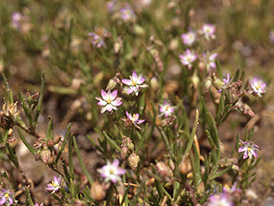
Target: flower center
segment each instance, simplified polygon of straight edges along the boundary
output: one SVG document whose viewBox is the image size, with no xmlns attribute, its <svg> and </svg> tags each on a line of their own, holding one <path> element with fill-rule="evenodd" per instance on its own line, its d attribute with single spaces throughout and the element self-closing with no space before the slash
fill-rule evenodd
<svg viewBox="0 0 274 206">
<path fill-rule="evenodd" d="M 138 118 L 136 114 L 133 114 L 132 117 L 132 122 L 135 122 Z"/>
<path fill-rule="evenodd" d="M 9 198 L 9 194 L 7 192 L 4 196 L 7 198 Z"/>
<path fill-rule="evenodd" d="M 53 187 L 58 187 L 58 183 L 57 185 L 53 180 L 52 183 L 51 183 Z"/>
<path fill-rule="evenodd" d="M 109 171 L 110 174 L 114 174 L 114 169 L 112 167 Z"/>
</svg>

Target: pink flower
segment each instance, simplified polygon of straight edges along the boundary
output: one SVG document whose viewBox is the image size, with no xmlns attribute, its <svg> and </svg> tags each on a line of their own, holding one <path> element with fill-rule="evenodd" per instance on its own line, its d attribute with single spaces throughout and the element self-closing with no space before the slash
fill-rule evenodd
<svg viewBox="0 0 274 206">
<path fill-rule="evenodd" d="M 117 97 L 118 91 L 116 90 L 115 89 L 112 93 L 110 90 L 106 93 L 102 88 L 101 93 L 102 98 L 98 97 L 95 98 L 100 102 L 96 103 L 101 106 L 103 106 L 101 110 L 101 113 L 103 113 L 107 110 L 109 112 L 111 112 L 113 110 L 118 110 L 117 106 L 120 106 L 122 104 L 121 100 L 123 99 L 119 97 Z"/>
<path fill-rule="evenodd" d="M 135 20 L 136 17 L 134 12 L 129 4 L 126 4 L 125 6 L 120 9 L 120 14 L 121 18 L 125 21 L 131 21 Z"/>
<path fill-rule="evenodd" d="M 253 155 L 256 159 L 258 157 L 257 152 L 257 150 L 261 149 L 257 146 L 257 145 L 250 142 L 242 142 L 240 143 L 244 146 L 241 146 L 238 150 L 239 154 L 240 152 L 244 152 L 243 159 L 245 159 L 249 157 L 251 160 Z"/>
<path fill-rule="evenodd" d="M 216 58 L 218 55 L 217 53 L 214 53 L 209 56 L 207 66 L 209 70 L 211 69 L 215 69 L 216 67 L 216 62 L 215 64 Z"/>
<path fill-rule="evenodd" d="M 201 30 L 200 32 L 203 36 L 204 34 L 204 36 L 206 40 L 215 39 L 215 32 L 216 28 L 215 25 L 207 23 L 208 24 L 205 24 L 203 25 Z"/>
<path fill-rule="evenodd" d="M 254 93 L 258 95 L 260 97 L 262 97 L 262 93 L 265 93 L 266 91 L 266 86 L 267 86 L 265 82 L 263 82 L 263 80 L 256 77 L 253 78 L 253 79 L 249 81 L 250 84 L 252 88 Z"/>
<path fill-rule="evenodd" d="M 230 74 L 228 72 L 226 78 L 223 78 L 224 87 L 225 86 L 227 86 L 231 80 L 230 78 Z"/>
<path fill-rule="evenodd" d="M 209 198 L 209 202 L 208 202 L 207 206 L 233 206 L 233 202 L 231 197 L 228 193 L 224 192 L 224 193 L 215 194 L 210 196 Z"/>
<path fill-rule="evenodd" d="M 52 194 L 58 191 L 61 187 L 61 183 L 62 179 L 61 177 L 57 178 L 58 177 L 54 176 L 54 179 L 51 183 L 47 184 L 47 188 L 46 189 L 47 191 L 51 191 Z"/>
<path fill-rule="evenodd" d="M 146 120 L 139 120 L 139 114 L 138 113 L 134 114 L 131 114 L 126 111 L 126 115 L 129 120 L 134 124 L 140 124 L 144 122 Z"/>
<path fill-rule="evenodd" d="M 14 201 L 14 199 L 12 191 L 7 189 L 1 189 L 0 196 L 0 205 L 9 205 L 7 206 L 13 205 Z"/>
<path fill-rule="evenodd" d="M 23 19 L 23 15 L 19 12 L 14 12 L 12 15 L 12 25 L 15 29 L 20 30 L 21 30 L 22 23 Z"/>
<path fill-rule="evenodd" d="M 181 37 L 183 41 L 184 44 L 188 46 L 190 46 L 195 42 L 196 38 L 196 33 L 192 31 L 187 32 L 189 33 L 185 33 L 181 35 Z"/>
<path fill-rule="evenodd" d="M 105 178 L 105 182 L 108 182 L 109 180 L 114 183 L 118 182 L 116 181 L 121 181 L 121 177 L 120 176 L 126 173 L 126 170 L 119 167 L 119 161 L 120 160 L 116 159 L 111 163 L 108 161 L 107 160 L 107 164 L 103 166 L 103 167 L 97 170 L 100 174 L 101 176 Z"/>
<path fill-rule="evenodd" d="M 128 77 L 131 79 L 122 79 L 122 82 L 126 85 L 130 87 L 126 88 L 127 93 L 129 94 L 133 93 L 137 96 L 138 96 L 140 89 L 143 88 L 147 87 L 149 86 L 144 83 L 145 81 L 145 77 L 142 76 L 142 74 L 138 75 L 137 74 L 135 71 L 133 71 L 131 76 Z"/>
<path fill-rule="evenodd" d="M 160 104 L 160 109 L 159 109 L 161 114 L 159 115 L 162 116 L 164 115 L 166 117 L 171 116 L 174 112 L 174 107 L 166 101 L 165 100 L 164 104 Z"/>
<path fill-rule="evenodd" d="M 92 41 L 93 46 L 97 48 L 101 48 L 101 47 L 105 46 L 105 44 L 102 36 L 100 36 L 97 34 L 93 32 L 90 32 L 88 35 L 92 38 L 91 43 Z"/>
<path fill-rule="evenodd" d="M 44 206 L 44 204 L 42 202 L 41 204 L 35 203 L 35 205 L 33 206 Z"/>
<path fill-rule="evenodd" d="M 192 66 L 192 63 L 196 60 L 197 56 L 196 54 L 188 49 L 187 49 L 184 54 L 179 55 L 180 60 L 183 65 L 188 66 L 189 70 Z"/>
</svg>

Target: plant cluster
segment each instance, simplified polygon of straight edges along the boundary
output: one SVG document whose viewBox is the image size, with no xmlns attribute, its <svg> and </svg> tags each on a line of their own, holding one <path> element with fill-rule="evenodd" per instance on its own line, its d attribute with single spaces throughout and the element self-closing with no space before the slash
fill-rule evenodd
<svg viewBox="0 0 274 206">
<path fill-rule="evenodd" d="M 251 141 L 253 129 L 246 126 L 241 134 L 234 137 L 235 147 L 225 148 L 219 128 L 228 121 L 229 116 L 245 115 L 251 118 L 256 115 L 251 107 L 250 99 L 261 98 L 267 92 L 267 85 L 261 77 L 246 78 L 243 70 L 238 69 L 230 73 L 224 72 L 218 60 L 217 50 L 211 49 L 212 43 L 218 38 L 216 25 L 207 22 L 200 24 L 191 23 L 188 15 L 180 20 L 184 13 L 191 13 L 190 8 L 178 1 L 160 3 L 160 10 L 154 1 L 140 0 L 131 5 L 122 1 L 112 0 L 105 4 L 108 11 L 107 16 L 110 21 L 104 28 L 94 23 L 93 30 L 77 36 L 77 19 L 65 22 L 60 32 L 52 32 L 42 49 L 53 70 L 46 72 L 50 77 L 55 71 L 70 80 L 60 80 L 60 85 L 53 85 L 42 76 L 40 91 L 14 94 L 4 74 L 3 103 L 0 115 L 0 158 L 9 164 L 23 177 L 20 185 L 9 180 L 13 174 L 3 168 L 0 175 L 0 205 L 44 205 L 36 202 L 30 178 L 25 175 L 17 156 L 17 144 L 22 142 L 37 161 L 41 161 L 56 173 L 45 187 L 49 195 L 60 205 L 166 205 L 170 206 L 185 205 L 227 206 L 240 205 L 244 192 L 255 179 L 255 168 L 259 161 L 258 154 L 260 147 Z M 81 153 L 77 138 L 71 131 L 71 123 L 68 124 L 65 135 L 56 135 L 54 131 L 53 118 L 49 118 L 46 132 L 42 133 L 38 132 L 39 118 L 43 104 L 45 87 L 51 92 L 70 96 L 74 98 L 70 109 L 84 117 L 82 121 L 88 122 L 91 130 L 98 134 L 99 138 L 84 134 L 105 164 L 95 169 L 98 175 L 92 177 L 85 164 L 86 160 Z M 29 16 L 20 12 L 13 12 L 10 26 L 26 39 L 33 26 Z M 158 19 L 150 13 L 152 5 L 160 13 Z M 26 198 L 24 203 L 18 201 L 17 197 L 24 194 Z M 161 18 L 171 19 L 169 23 L 160 24 Z M 76 168 L 75 155 L 81 168 Z"/>
</svg>

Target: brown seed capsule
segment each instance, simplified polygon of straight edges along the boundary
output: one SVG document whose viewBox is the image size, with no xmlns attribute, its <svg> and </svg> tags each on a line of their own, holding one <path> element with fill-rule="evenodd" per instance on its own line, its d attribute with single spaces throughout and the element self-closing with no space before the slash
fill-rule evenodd
<svg viewBox="0 0 274 206">
<path fill-rule="evenodd" d="M 91 190 L 90 188 L 90 193 L 92 198 L 97 201 L 99 201 L 103 200 L 106 194 L 106 193 L 101 184 L 97 182 L 94 182 L 92 185 Z"/>
</svg>

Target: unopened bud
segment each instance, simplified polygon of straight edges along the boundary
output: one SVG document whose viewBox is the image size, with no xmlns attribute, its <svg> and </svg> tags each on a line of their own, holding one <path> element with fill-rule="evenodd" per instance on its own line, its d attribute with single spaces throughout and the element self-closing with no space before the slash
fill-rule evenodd
<svg viewBox="0 0 274 206">
<path fill-rule="evenodd" d="M 54 144 L 53 140 L 48 140 L 47 142 L 47 146 L 52 147 Z"/>
<path fill-rule="evenodd" d="M 8 131 L 8 135 L 11 136 L 13 133 L 13 129 L 11 127 Z"/>
<path fill-rule="evenodd" d="M 205 67 L 205 66 L 204 62 L 200 62 L 198 66 L 200 70 L 200 71 L 204 71 Z"/>
<path fill-rule="evenodd" d="M 128 142 L 127 146 L 130 151 L 134 151 L 134 144 L 132 142 Z"/>
<path fill-rule="evenodd" d="M 197 89 L 200 81 L 198 76 L 196 75 L 198 74 L 194 74 L 192 77 L 192 82 L 194 86 L 195 89 Z"/>
<path fill-rule="evenodd" d="M 157 91 L 155 90 L 159 89 L 159 82 L 157 78 L 156 77 L 152 77 L 150 81 L 150 85 L 153 91 Z"/>
<path fill-rule="evenodd" d="M 9 137 L 7 141 L 8 141 L 9 146 L 13 148 L 16 147 L 17 143 L 17 139 L 13 136 L 11 137 Z"/>
<path fill-rule="evenodd" d="M 133 29 L 136 34 L 142 36 L 146 33 L 145 32 L 144 28 L 138 25 L 134 25 Z"/>
<path fill-rule="evenodd" d="M 170 168 L 163 162 L 158 162 L 156 165 L 156 167 L 157 171 L 162 178 L 172 177 L 171 176 L 172 174 Z"/>
<path fill-rule="evenodd" d="M 211 88 L 212 82 L 210 78 L 207 78 L 204 83 L 204 86 L 206 90 L 209 90 L 210 86 Z"/>
<path fill-rule="evenodd" d="M 213 83 L 217 90 L 223 89 L 222 88 L 224 84 L 219 78 L 215 78 Z"/>
<path fill-rule="evenodd" d="M 114 79 L 110 79 L 106 88 L 106 90 L 113 90 L 116 86 L 117 84 L 115 80 Z"/>
<path fill-rule="evenodd" d="M 200 182 L 200 184 L 198 186 L 197 190 L 199 194 L 203 194 L 205 189 L 204 184 L 204 182 Z"/>
<path fill-rule="evenodd" d="M 128 159 L 130 167 L 133 169 L 136 169 L 138 165 L 140 157 L 139 159 L 139 157 L 136 153 L 132 153 L 129 157 Z"/>
<path fill-rule="evenodd" d="M 128 151 L 128 147 L 127 146 L 123 146 L 121 150 L 121 158 L 124 160 L 126 158 Z"/>
<path fill-rule="evenodd" d="M 53 158 L 51 154 L 51 151 L 50 150 L 46 148 L 47 149 L 43 149 L 40 155 L 42 160 L 45 164 L 51 164 L 53 162 Z"/>
<path fill-rule="evenodd" d="M 178 39 L 172 39 L 169 44 L 169 49 L 172 51 L 177 49 L 179 44 L 179 43 Z"/>
<path fill-rule="evenodd" d="M 106 194 L 106 193 L 101 184 L 97 182 L 94 182 L 92 185 L 91 190 L 90 188 L 90 193 L 92 198 L 97 201 L 99 201 L 103 200 Z"/>
<path fill-rule="evenodd" d="M 191 172 L 192 168 L 190 161 L 188 157 L 184 157 L 179 166 L 179 169 L 181 173 L 185 175 L 190 172 Z"/>
</svg>

